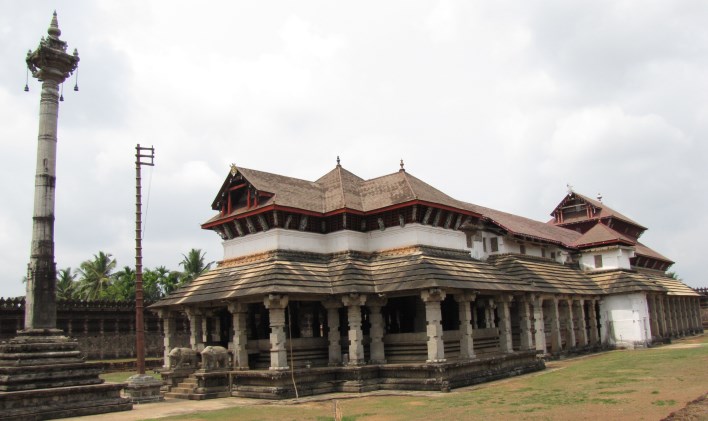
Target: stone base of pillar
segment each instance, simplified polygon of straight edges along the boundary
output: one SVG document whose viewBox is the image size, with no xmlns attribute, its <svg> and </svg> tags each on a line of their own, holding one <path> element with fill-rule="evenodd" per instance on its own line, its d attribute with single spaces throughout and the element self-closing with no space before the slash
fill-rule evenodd
<svg viewBox="0 0 708 421">
<path fill-rule="evenodd" d="M 20 331 L 17 336 L 0 345 L 0 412 L 3 418 L 14 419 L 38 419 L 72 417 L 129 410 L 133 407 L 129 399 L 119 397 L 124 384 L 104 384 L 99 375 L 102 371 L 99 363 L 87 363 L 78 347 L 78 342 L 63 335 L 63 331 L 56 329 L 33 329 Z"/>
<path fill-rule="evenodd" d="M 163 386 L 163 382 L 147 374 L 137 374 L 128 378 L 128 383 L 124 390 L 125 395 L 134 403 L 143 403 L 161 401 L 165 399 L 161 393 L 161 387 Z"/>
</svg>

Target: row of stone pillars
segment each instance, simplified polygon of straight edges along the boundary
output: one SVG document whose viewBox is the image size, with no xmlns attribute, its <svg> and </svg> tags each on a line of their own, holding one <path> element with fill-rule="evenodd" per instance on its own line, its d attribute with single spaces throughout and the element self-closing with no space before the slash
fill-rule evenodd
<svg viewBox="0 0 708 421">
<path fill-rule="evenodd" d="M 599 346 L 600 340 L 597 318 L 597 299 L 552 297 L 544 299 L 537 297 L 534 303 L 534 312 L 537 331 L 543 328 L 544 315 L 536 312 L 543 312 L 544 304 L 549 310 L 549 314 L 545 316 L 551 328 L 550 335 L 550 352 L 555 354 L 578 347 L 582 348 L 588 346 Z M 546 349 L 545 334 L 541 335 L 536 334 L 536 349 L 540 351 Z M 566 334 L 565 349 L 562 345 L 562 332 Z M 565 323 L 564 332 L 561 329 L 561 319 Z M 584 311 L 587 303 L 588 314 Z"/>
<path fill-rule="evenodd" d="M 599 343 L 595 305 L 597 299 L 588 299 L 530 296 L 514 296 L 507 294 L 500 294 L 491 299 L 484 299 L 485 327 L 499 329 L 499 349 L 501 353 L 514 353 L 512 341 L 512 324 L 510 307 L 513 300 L 518 300 L 520 332 L 520 350 L 546 352 L 546 324 L 550 325 L 551 352 L 561 352 L 561 319 L 566 327 L 566 348 Z M 330 365 L 366 365 L 361 306 L 369 308 L 369 364 L 382 364 L 386 362 L 384 344 L 385 327 L 381 310 L 387 303 L 387 298 L 379 295 L 349 294 L 336 298 L 332 297 L 322 302 L 327 312 L 328 338 L 328 359 Z M 443 290 L 436 287 L 419 292 L 425 308 L 428 364 L 446 362 L 441 305 L 448 294 Z M 270 370 L 288 369 L 285 326 L 285 313 L 290 299 L 284 295 L 270 294 L 262 301 L 269 312 L 270 332 Z M 475 293 L 465 292 L 452 295 L 459 307 L 460 360 L 476 359 L 473 337 L 475 322 Z M 233 334 L 231 345 L 234 358 L 233 369 L 248 369 L 247 334 L 248 304 L 231 301 L 227 307 L 232 316 Z M 201 351 L 207 341 L 207 312 L 189 307 L 186 311 L 190 325 L 190 344 L 194 350 Z M 164 322 L 165 342 L 165 362 L 169 361 L 168 354 L 174 346 L 175 318 L 166 308 L 159 313 Z M 348 359 L 342 358 L 339 309 L 346 306 L 348 329 Z M 586 333 L 585 301 L 589 302 L 590 338 Z M 212 326 L 212 331 L 220 332 L 219 326 Z M 564 315 L 558 309 L 563 301 Z M 495 326 L 495 309 L 499 324 Z M 544 318 L 544 305 L 549 308 Z"/>
<path fill-rule="evenodd" d="M 647 299 L 650 315 L 650 323 L 651 335 L 654 340 L 660 340 L 665 338 L 678 337 L 703 332 L 700 310 L 700 297 L 684 296 L 652 295 L 647 295 Z"/>
</svg>

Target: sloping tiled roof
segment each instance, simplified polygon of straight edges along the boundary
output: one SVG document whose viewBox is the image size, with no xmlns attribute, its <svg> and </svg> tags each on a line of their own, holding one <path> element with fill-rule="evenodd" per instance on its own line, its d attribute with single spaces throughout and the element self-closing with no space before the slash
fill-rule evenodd
<svg viewBox="0 0 708 421">
<path fill-rule="evenodd" d="M 639 242 L 637 242 L 635 246 L 635 254 L 648 257 L 655 259 L 660 260 L 667 262 L 674 263 L 672 260 L 664 256 L 652 249 Z"/>
<path fill-rule="evenodd" d="M 580 248 L 585 247 L 603 244 L 609 244 L 624 243 L 628 245 L 633 245 L 636 243 L 632 239 L 616 231 L 601 223 L 597 223 L 589 230 L 576 240 L 572 245 Z"/>
<path fill-rule="evenodd" d="M 474 260 L 466 252 L 421 246 L 372 254 L 352 252 L 327 255 L 279 250 L 245 258 L 224 262 L 218 267 L 204 274 L 150 307 L 157 308 L 166 306 L 187 305 L 255 296 L 272 293 L 289 294 L 311 294 L 326 295 L 352 293 L 397 293 L 437 287 L 483 291 L 514 291 L 539 292 L 538 289 L 500 271 L 491 264 Z"/>
<path fill-rule="evenodd" d="M 339 165 L 315 182 L 239 167 L 233 168 L 259 191 L 272 194 L 272 197 L 262 199 L 256 207 L 234 209 L 230 215 L 217 214 L 204 223 L 209 224 L 225 217 L 251 212 L 270 205 L 278 205 L 322 214 L 346 208 L 362 212 L 368 212 L 417 200 L 459 209 L 463 212 L 471 212 L 464 203 L 449 196 L 403 170 L 387 175 L 369 180 L 364 180 Z M 219 196 L 229 187 L 229 177 L 220 189 Z M 219 202 L 218 196 L 214 201 L 215 205 Z"/>
<path fill-rule="evenodd" d="M 564 220 L 562 224 L 592 219 L 602 219 L 611 217 L 623 220 L 641 228 L 646 229 L 645 227 L 628 217 L 607 206 L 605 203 L 590 198 L 574 191 L 571 191 L 556 207 L 551 213 L 552 217 L 556 211 L 560 207 L 566 202 L 566 200 L 574 196 L 579 198 L 584 201 L 599 209 L 601 211 L 590 218 L 586 216 L 581 216 L 570 219 Z M 555 223 L 555 219 L 553 219 L 548 223 Z"/>
<path fill-rule="evenodd" d="M 671 278 L 667 276 L 656 275 L 654 277 L 657 283 L 663 287 L 667 291 L 667 295 L 690 296 L 701 296 L 698 292 L 693 289 L 679 280 Z"/>
<path fill-rule="evenodd" d="M 664 292 L 670 295 L 676 295 L 697 296 L 698 294 L 689 287 L 678 280 L 673 279 L 663 275 L 646 273 L 627 270 L 610 270 L 612 271 L 594 272 L 589 272 L 588 276 L 594 280 L 609 294 L 617 294 L 635 292 Z"/>
<path fill-rule="evenodd" d="M 583 272 L 565 265 L 543 258 L 508 254 L 492 256 L 488 260 L 501 270 L 514 277 L 523 280 L 526 284 L 534 286 L 545 293 L 596 295 L 605 293 L 594 281 Z"/>
<path fill-rule="evenodd" d="M 561 244 L 570 247 L 582 235 L 578 232 L 516 215 L 473 204 L 467 203 L 465 205 L 467 209 L 480 214 L 487 220 L 500 226 L 511 234 L 515 234 L 533 237 Z"/>
<path fill-rule="evenodd" d="M 238 171 L 258 190 L 275 194 L 271 202 L 267 202 L 262 204 L 276 203 L 301 209 L 316 212 L 324 212 L 324 204 L 321 192 L 321 186 L 314 182 L 304 180 L 271 173 L 238 167 Z"/>
<path fill-rule="evenodd" d="M 323 212 L 329 212 L 334 210 L 346 208 L 363 211 L 361 192 L 361 187 L 364 182 L 364 180 L 343 168 L 339 164 L 337 167 L 316 181 L 315 183 L 321 187 L 323 195 L 324 205 Z"/>
</svg>

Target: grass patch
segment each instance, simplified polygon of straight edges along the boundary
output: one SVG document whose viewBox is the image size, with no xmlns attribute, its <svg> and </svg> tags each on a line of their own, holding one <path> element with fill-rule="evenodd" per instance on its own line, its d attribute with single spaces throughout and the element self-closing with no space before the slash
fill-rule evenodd
<svg viewBox="0 0 708 421">
<path fill-rule="evenodd" d="M 652 404 L 658 406 L 668 406 L 675 405 L 677 401 L 673 400 L 656 400 L 658 401 L 653 401 Z"/>
</svg>

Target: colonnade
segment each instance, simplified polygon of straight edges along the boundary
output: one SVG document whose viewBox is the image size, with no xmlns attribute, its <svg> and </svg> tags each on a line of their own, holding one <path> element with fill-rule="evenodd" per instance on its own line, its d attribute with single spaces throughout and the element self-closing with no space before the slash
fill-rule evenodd
<svg viewBox="0 0 708 421">
<path fill-rule="evenodd" d="M 459 352 L 457 359 L 472 360 L 477 358 L 474 343 L 474 333 L 478 325 L 483 329 L 498 329 L 497 353 L 506 354 L 521 351 L 535 351 L 544 354 L 548 352 L 553 354 L 600 344 L 596 308 L 599 297 L 582 297 L 524 294 L 498 294 L 481 298 L 475 292 L 451 292 L 458 309 Z M 384 342 L 386 331 L 382 310 L 388 303 L 387 297 L 378 295 L 348 294 L 337 297 L 329 297 L 321 303 L 327 314 L 326 336 L 328 344 L 327 352 L 329 364 L 335 366 L 345 363 L 351 366 L 386 363 L 386 352 Z M 440 363 L 448 360 L 445 351 L 442 305 L 449 293 L 439 287 L 421 290 L 419 296 L 424 310 L 427 353 L 425 363 Z M 263 305 L 268 310 L 270 353 L 270 370 L 289 369 L 286 343 L 286 310 L 290 300 L 287 295 L 271 294 L 263 298 Z M 229 302 L 226 309 L 231 313 L 232 327 L 230 344 L 234 369 L 248 369 L 248 305 L 240 302 Z M 200 352 L 208 341 L 220 341 L 219 317 L 213 317 L 212 311 L 189 306 L 184 310 L 189 320 L 190 332 L 190 347 Z M 169 361 L 168 354 L 174 347 L 175 313 L 166 308 L 160 310 L 165 336 L 164 342 L 165 362 Z M 346 323 L 347 342 L 344 350 L 349 352 L 346 359 L 342 354 L 340 325 Z M 366 339 L 362 325 L 362 309 L 365 305 L 367 309 L 368 335 Z M 512 333 L 512 328 L 518 336 L 516 347 Z M 207 320 L 211 317 L 211 333 L 207 329 Z M 340 319 L 340 308 L 346 316 L 346 321 Z M 477 320 L 477 309 L 484 319 Z M 368 345 L 368 360 L 365 349 Z"/>
<path fill-rule="evenodd" d="M 658 341 L 663 339 L 679 337 L 695 334 L 703 331 L 700 309 L 700 297 L 696 296 L 683 296 L 650 294 L 647 297 L 651 334 L 652 340 Z"/>
</svg>

